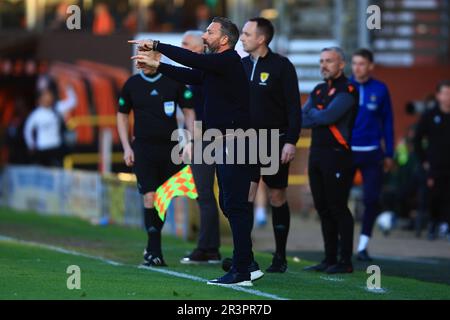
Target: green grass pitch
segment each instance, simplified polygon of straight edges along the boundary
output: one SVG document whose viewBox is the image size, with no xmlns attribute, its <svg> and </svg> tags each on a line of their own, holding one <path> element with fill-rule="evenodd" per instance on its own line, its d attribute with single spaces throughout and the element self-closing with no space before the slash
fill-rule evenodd
<svg viewBox="0 0 450 320">
<path fill-rule="evenodd" d="M 196 300 L 211 299 L 345 299 L 353 300 L 364 299 L 374 300 L 397 299 L 450 299 L 450 285 L 443 283 L 427 282 L 407 277 L 383 275 L 383 268 L 381 264 L 381 291 L 368 291 L 366 285 L 368 275 L 363 268 L 358 268 L 354 274 L 349 275 L 327 276 L 323 274 L 306 272 L 301 269 L 314 262 L 303 260 L 296 262 L 289 258 L 289 271 L 285 274 L 267 274 L 250 288 L 243 290 L 206 285 L 204 280 L 223 275 L 220 265 L 190 266 L 180 264 L 179 259 L 192 249 L 194 245 L 169 236 L 163 238 L 164 255 L 169 267 L 164 269 L 166 273 L 137 268 L 141 261 L 143 248 L 146 241 L 146 234 L 140 230 L 116 226 L 92 226 L 88 222 L 69 217 L 43 216 L 28 212 L 19 212 L 0 207 L 0 293 L 0 299 L 192 299 Z M 69 275 L 65 271 L 69 265 L 78 265 L 81 271 L 81 290 L 69 290 L 66 285 Z M 270 264 L 271 254 L 257 252 L 254 256 L 264 270 Z M 221 249 L 223 256 L 231 256 L 231 247 L 225 247 Z M 115 265 L 101 259 L 108 259 L 121 264 Z"/>
</svg>

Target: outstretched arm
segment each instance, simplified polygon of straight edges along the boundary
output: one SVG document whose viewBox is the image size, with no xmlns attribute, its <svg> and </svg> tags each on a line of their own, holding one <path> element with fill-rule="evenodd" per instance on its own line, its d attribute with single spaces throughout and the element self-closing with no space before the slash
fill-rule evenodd
<svg viewBox="0 0 450 320">
<path fill-rule="evenodd" d="M 201 85 L 203 81 L 203 75 L 201 71 L 182 67 L 178 67 L 164 63 L 160 63 L 160 64 L 157 70 L 172 79 L 180 82 L 186 84 L 197 85 Z"/>
<path fill-rule="evenodd" d="M 76 94 L 74 90 L 70 85 L 66 89 L 66 99 L 58 101 L 56 105 L 56 109 L 63 117 L 75 107 L 77 103 L 77 98 Z"/>
<path fill-rule="evenodd" d="M 154 40 L 131 40 L 129 43 L 137 44 L 140 51 L 144 51 L 155 50 L 163 54 L 169 58 L 185 66 L 201 70 L 222 73 L 226 70 L 226 59 L 219 54 L 201 54 L 193 52 L 189 50 L 163 43 L 157 43 L 156 47 L 154 47 Z"/>
</svg>

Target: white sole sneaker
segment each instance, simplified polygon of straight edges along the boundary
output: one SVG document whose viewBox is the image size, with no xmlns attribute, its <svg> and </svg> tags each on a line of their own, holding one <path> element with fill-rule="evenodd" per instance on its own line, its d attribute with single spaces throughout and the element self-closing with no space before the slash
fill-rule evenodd
<svg viewBox="0 0 450 320">
<path fill-rule="evenodd" d="M 242 286 L 249 287 L 253 286 L 253 284 L 251 280 L 246 280 L 248 281 L 243 281 L 236 283 L 231 284 L 217 283 L 208 281 L 207 284 L 209 285 L 213 285 L 226 287 L 235 286 Z"/>
<path fill-rule="evenodd" d="M 201 261 L 197 261 L 187 260 L 181 259 L 180 262 L 182 264 L 199 265 L 217 264 L 222 263 L 222 261 L 220 260 L 215 260 Z"/>
<path fill-rule="evenodd" d="M 251 281 L 255 281 L 261 279 L 264 275 L 264 274 L 261 270 L 258 270 L 254 271 L 250 273 L 251 277 Z"/>
</svg>

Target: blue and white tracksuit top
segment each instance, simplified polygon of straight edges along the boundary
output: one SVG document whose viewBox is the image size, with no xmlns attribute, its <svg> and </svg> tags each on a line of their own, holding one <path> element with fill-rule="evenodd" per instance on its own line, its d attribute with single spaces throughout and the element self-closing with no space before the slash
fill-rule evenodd
<svg viewBox="0 0 450 320">
<path fill-rule="evenodd" d="M 375 79 L 371 78 L 365 83 L 358 83 L 353 76 L 350 81 L 359 89 L 359 109 L 352 133 L 351 147 L 354 152 L 360 152 L 378 150 L 382 145 L 381 143 L 384 139 L 384 149 L 385 157 L 393 158 L 394 148 L 393 114 L 389 90 L 385 84 Z"/>
</svg>

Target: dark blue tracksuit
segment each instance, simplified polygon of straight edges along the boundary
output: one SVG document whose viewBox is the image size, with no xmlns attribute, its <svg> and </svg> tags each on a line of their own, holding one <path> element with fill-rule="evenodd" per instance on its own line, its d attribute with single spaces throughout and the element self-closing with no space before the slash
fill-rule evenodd
<svg viewBox="0 0 450 320">
<path fill-rule="evenodd" d="M 394 150 L 393 117 L 390 97 L 388 89 L 385 84 L 372 78 L 364 83 L 357 83 L 353 77 L 352 82 L 359 90 L 359 109 L 352 135 L 351 147 L 352 145 L 354 170 L 360 169 L 363 179 L 364 201 L 365 210 L 363 217 L 361 234 L 371 237 L 374 222 L 380 211 L 380 200 L 383 177 L 383 158 L 392 158 Z M 384 151 L 380 142 L 384 140 Z"/>
<path fill-rule="evenodd" d="M 158 71 L 178 81 L 193 85 L 202 85 L 204 97 L 203 117 L 207 129 L 218 129 L 223 133 L 228 129 L 248 129 L 250 125 L 249 104 L 249 84 L 240 57 L 235 50 L 230 49 L 218 54 L 197 54 L 188 50 L 166 44 L 158 43 L 157 50 L 171 59 L 193 69 L 177 67 L 161 63 Z M 239 273 L 249 274 L 248 267 L 251 263 L 252 251 L 251 233 L 252 225 L 252 204 L 247 201 L 254 168 L 245 164 L 241 165 L 224 163 L 216 165 L 220 191 L 219 200 L 222 209 L 229 221 L 232 230 L 234 247 L 233 264 Z"/>
</svg>

